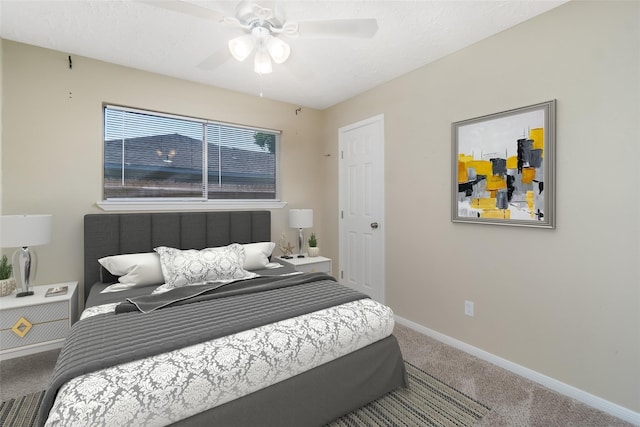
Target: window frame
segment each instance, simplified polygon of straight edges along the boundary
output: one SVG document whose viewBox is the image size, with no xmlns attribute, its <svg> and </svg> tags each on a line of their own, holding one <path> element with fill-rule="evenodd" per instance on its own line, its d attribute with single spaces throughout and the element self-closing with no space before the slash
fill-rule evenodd
<svg viewBox="0 0 640 427">
<path fill-rule="evenodd" d="M 101 158 L 102 178 L 102 200 L 97 201 L 96 205 L 105 211 L 148 211 L 203 210 L 256 209 L 265 209 L 282 208 L 287 204 L 279 199 L 281 186 L 280 179 L 280 146 L 282 131 L 271 129 L 225 122 L 214 120 L 142 109 L 107 103 L 103 103 L 102 110 L 103 127 L 102 132 L 102 154 Z M 216 125 L 269 133 L 276 135 L 275 148 L 275 198 L 271 199 L 211 199 L 203 197 L 171 198 L 156 197 L 140 198 L 105 198 L 105 153 L 106 113 L 107 109 L 120 110 L 122 111 L 197 122 L 208 125 Z M 205 171 L 203 181 L 205 185 L 207 171 Z M 208 143 L 204 137 L 203 145 Z"/>
</svg>

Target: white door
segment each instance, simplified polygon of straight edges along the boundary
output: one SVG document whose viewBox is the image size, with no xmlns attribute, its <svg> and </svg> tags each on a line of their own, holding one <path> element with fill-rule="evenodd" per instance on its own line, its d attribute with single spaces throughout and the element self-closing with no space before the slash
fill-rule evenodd
<svg viewBox="0 0 640 427">
<path fill-rule="evenodd" d="M 339 277 L 341 283 L 366 294 L 377 301 L 385 303 L 385 292 L 384 267 L 385 263 L 384 250 L 384 115 L 379 115 L 339 129 L 339 207 L 340 211 L 339 244 Z"/>
</svg>

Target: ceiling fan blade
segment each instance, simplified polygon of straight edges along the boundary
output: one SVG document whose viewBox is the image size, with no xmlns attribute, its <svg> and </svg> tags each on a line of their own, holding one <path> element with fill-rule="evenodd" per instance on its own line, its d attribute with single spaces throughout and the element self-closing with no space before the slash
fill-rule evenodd
<svg viewBox="0 0 640 427">
<path fill-rule="evenodd" d="M 314 21 L 308 21 L 298 22 L 298 35 L 301 37 L 343 37 L 366 38 L 370 38 L 374 36 L 378 29 L 377 19 L 372 18 L 370 19 L 345 19 Z"/>
<path fill-rule="evenodd" d="M 225 16 L 222 12 L 217 11 L 178 0 L 136 0 L 137 2 L 148 4 L 148 5 L 182 13 L 204 19 L 220 22 L 224 20 Z"/>
<path fill-rule="evenodd" d="M 205 59 L 199 64 L 196 66 L 200 69 L 207 70 L 212 70 L 220 66 L 230 59 L 231 55 L 229 49 L 225 47 L 218 50 Z"/>
</svg>

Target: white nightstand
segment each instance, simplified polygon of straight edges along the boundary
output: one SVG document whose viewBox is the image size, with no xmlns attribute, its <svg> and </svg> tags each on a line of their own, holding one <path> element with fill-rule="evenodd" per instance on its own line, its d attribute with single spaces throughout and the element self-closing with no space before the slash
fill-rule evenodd
<svg viewBox="0 0 640 427">
<path fill-rule="evenodd" d="M 14 294 L 0 298 L 0 360 L 8 359 L 58 348 L 61 348 L 71 326 L 77 318 L 77 282 L 69 282 L 32 287 L 35 295 L 17 298 Z M 45 293 L 49 288 L 63 286 L 69 286 L 66 295 L 45 297 Z"/>
<path fill-rule="evenodd" d="M 303 258 L 297 258 L 294 254 L 293 258 L 286 259 L 277 257 L 276 262 L 293 267 L 296 271 L 307 272 L 321 272 L 329 274 L 332 274 L 332 260 L 323 256 L 311 257 L 306 256 Z"/>
</svg>

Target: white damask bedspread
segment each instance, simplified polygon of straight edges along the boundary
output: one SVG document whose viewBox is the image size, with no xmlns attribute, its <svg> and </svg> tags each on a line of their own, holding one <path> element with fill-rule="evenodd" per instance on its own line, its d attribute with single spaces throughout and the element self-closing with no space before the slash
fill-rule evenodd
<svg viewBox="0 0 640 427">
<path fill-rule="evenodd" d="M 370 299 L 362 299 L 213 340 L 141 360 L 120 365 L 77 377 L 65 384 L 60 390 L 45 426 L 162 426 L 186 418 L 297 375 L 373 343 L 390 335 L 394 326 L 393 314 L 390 308 Z"/>
</svg>

